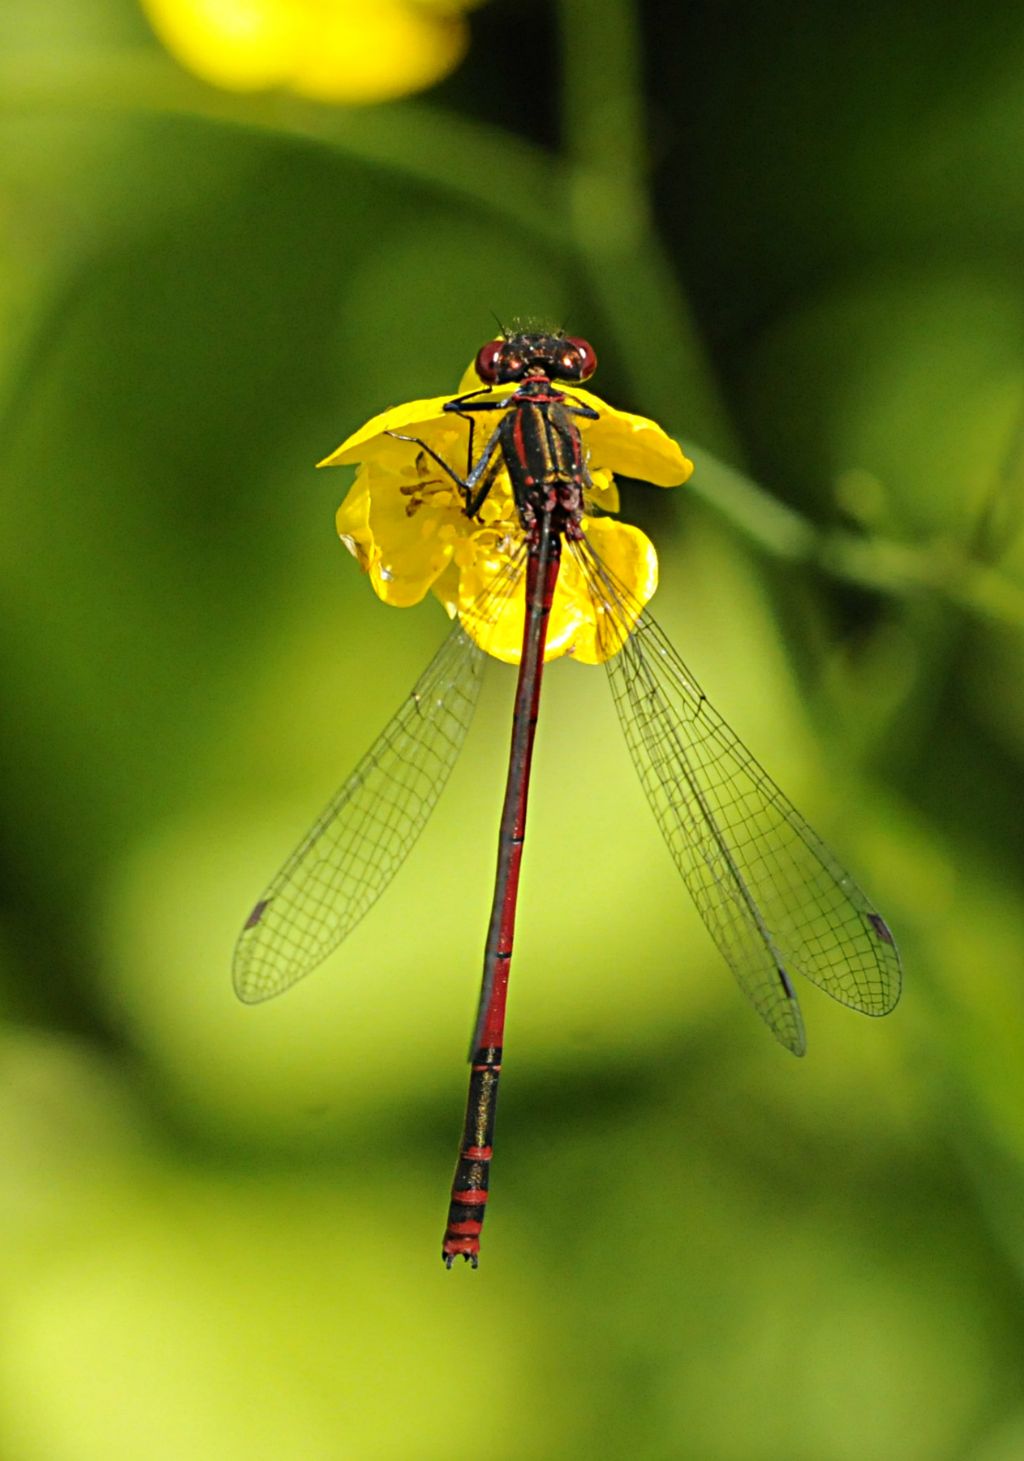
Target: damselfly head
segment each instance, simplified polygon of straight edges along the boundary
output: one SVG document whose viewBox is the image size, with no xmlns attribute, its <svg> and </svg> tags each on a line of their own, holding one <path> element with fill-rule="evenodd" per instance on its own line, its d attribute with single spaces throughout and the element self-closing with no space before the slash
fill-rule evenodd
<svg viewBox="0 0 1024 1461">
<path fill-rule="evenodd" d="M 566 381 L 583 381 L 592 376 L 597 366 L 596 352 L 588 342 L 580 338 L 542 333 L 519 333 L 486 343 L 478 353 L 475 366 L 479 378 L 487 384 L 507 384 L 531 378 L 542 378 Z"/>
</svg>

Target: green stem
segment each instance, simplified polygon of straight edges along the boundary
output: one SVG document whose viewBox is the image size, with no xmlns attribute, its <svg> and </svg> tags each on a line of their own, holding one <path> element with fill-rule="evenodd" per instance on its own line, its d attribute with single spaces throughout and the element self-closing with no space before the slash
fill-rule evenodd
<svg viewBox="0 0 1024 1461">
<path fill-rule="evenodd" d="M 975 617 L 1018 628 L 1024 626 L 1024 586 L 995 567 L 967 554 L 960 546 L 944 540 L 923 544 L 908 544 L 875 536 L 868 538 L 848 530 L 821 528 L 778 500 L 735 469 L 719 461 L 704 448 L 681 442 L 683 449 L 698 464 L 688 487 L 760 549 L 780 560 L 810 564 L 829 575 L 896 598 L 925 593 L 944 600 Z"/>
<path fill-rule="evenodd" d="M 682 405 L 702 440 L 734 460 L 740 453 L 691 312 L 655 230 L 648 200 L 648 152 L 640 33 L 632 0 L 561 0 L 564 71 L 564 141 L 570 169 L 569 202 L 575 244 L 628 375 L 630 389 L 646 411 L 657 417 L 677 415 Z"/>
</svg>

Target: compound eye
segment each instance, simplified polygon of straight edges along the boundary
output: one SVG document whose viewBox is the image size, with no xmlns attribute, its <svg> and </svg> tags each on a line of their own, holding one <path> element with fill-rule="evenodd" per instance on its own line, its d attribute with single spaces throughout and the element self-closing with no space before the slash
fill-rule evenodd
<svg viewBox="0 0 1024 1461">
<path fill-rule="evenodd" d="M 478 352 L 475 363 L 476 373 L 481 380 L 488 384 L 494 384 L 498 378 L 498 370 L 502 353 L 506 342 L 500 339 L 486 343 Z"/>
<path fill-rule="evenodd" d="M 576 353 L 577 358 L 573 360 L 574 372 L 578 370 L 578 378 L 584 380 L 593 375 L 597 367 L 597 356 L 592 346 L 586 340 L 576 337 L 569 337 L 566 342 Z M 569 361 L 568 354 L 563 359 L 567 365 Z"/>
</svg>

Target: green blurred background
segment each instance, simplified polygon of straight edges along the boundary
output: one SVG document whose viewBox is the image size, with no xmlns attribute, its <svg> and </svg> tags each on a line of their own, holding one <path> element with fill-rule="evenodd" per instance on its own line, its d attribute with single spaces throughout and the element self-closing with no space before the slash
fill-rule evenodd
<svg viewBox="0 0 1024 1461">
<path fill-rule="evenodd" d="M 6 0 L 0 18 L 2 897 L 0 908 L 0 1453 L 6 1461 L 324 1461 L 627 1457 L 713 1461 L 1012 1461 L 1024 1455 L 1024 1135 L 1021 760 L 1024 753 L 1024 11 L 1007 5 L 867 4 L 495 0 L 474 11 L 464 65 L 427 95 L 357 110 L 207 87 L 163 51 L 132 0 Z M 903 1004 L 875 1024 L 802 987 L 809 1058 L 786 1056 L 744 1003 L 687 901 L 630 767 L 601 672 L 561 661 L 552 669 L 539 737 L 493 1189 L 480 1271 L 445 1272 L 437 1257 L 464 1098 L 465 1056 L 487 914 L 513 675 L 493 665 L 476 727 L 431 826 L 384 902 L 326 967 L 279 1002 L 245 1009 L 229 986 L 231 943 L 257 892 L 411 685 L 445 630 L 436 604 L 398 613 L 378 603 L 333 534 L 346 477 L 311 465 L 384 405 L 453 389 L 494 313 L 565 319 L 600 352 L 599 394 L 662 420 L 697 460 L 694 483 L 672 494 L 626 486 L 623 512 L 656 537 L 663 568 L 656 612 L 715 702 L 871 892 L 898 933 L 907 972 Z"/>
</svg>

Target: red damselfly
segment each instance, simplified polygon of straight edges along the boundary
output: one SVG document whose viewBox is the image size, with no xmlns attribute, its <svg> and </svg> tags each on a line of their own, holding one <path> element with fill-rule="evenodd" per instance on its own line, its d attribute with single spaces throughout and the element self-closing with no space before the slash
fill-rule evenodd
<svg viewBox="0 0 1024 1461">
<path fill-rule="evenodd" d="M 901 971 L 894 939 L 881 915 L 714 710 L 643 604 L 654 590 L 597 551 L 594 500 L 600 494 L 583 432 L 598 432 L 603 413 L 581 387 L 597 366 L 592 346 L 572 337 L 523 330 L 486 344 L 475 359 L 476 388 L 442 402 L 437 419 L 467 435 L 464 476 L 422 432 L 394 429 L 385 413 L 330 459 L 358 460 L 355 443 L 377 440 L 381 452 L 403 452 L 403 518 L 410 518 L 435 495 L 453 494 L 463 519 L 478 525 L 498 487 L 509 493 L 515 512 L 491 541 L 490 569 L 475 597 L 462 588 L 449 605 L 456 624 L 412 693 L 256 904 L 238 941 L 234 964 L 235 990 L 248 1003 L 270 998 L 310 971 L 340 943 L 383 892 L 419 835 L 451 771 L 472 718 L 487 652 L 519 660 L 510 757 L 500 829 L 497 874 L 472 1052 L 469 1100 L 441 1254 L 448 1267 L 460 1255 L 476 1266 L 488 1187 L 509 975 L 536 721 L 553 604 L 570 577 L 574 604 L 585 604 L 586 630 L 561 609 L 559 637 L 589 634 L 587 658 L 606 665 L 617 713 L 643 786 L 673 858 L 713 939 L 745 992 L 780 1042 L 797 1055 L 806 1045 L 792 971 L 798 972 L 844 1004 L 870 1015 L 885 1015 L 899 998 Z M 523 618 L 517 653 L 504 655 L 494 642 L 511 615 Z M 478 455 L 474 448 L 475 422 L 487 413 L 498 420 Z M 628 418 L 637 437 L 654 423 Z M 364 568 L 377 562 L 363 549 Z"/>
</svg>

